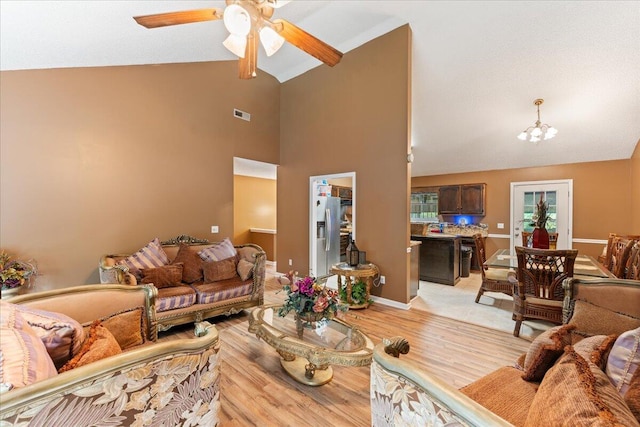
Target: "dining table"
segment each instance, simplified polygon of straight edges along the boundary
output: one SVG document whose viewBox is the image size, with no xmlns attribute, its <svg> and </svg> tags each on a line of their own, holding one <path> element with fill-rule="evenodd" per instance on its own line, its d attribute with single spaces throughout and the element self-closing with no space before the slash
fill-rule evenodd
<svg viewBox="0 0 640 427">
<path fill-rule="evenodd" d="M 578 278 L 614 278 L 615 276 L 607 269 L 599 263 L 594 257 L 588 255 L 578 254 L 574 266 L 574 273 L 573 277 Z M 484 267 L 512 269 L 517 270 L 518 264 L 515 249 L 499 249 L 484 263 Z"/>
</svg>

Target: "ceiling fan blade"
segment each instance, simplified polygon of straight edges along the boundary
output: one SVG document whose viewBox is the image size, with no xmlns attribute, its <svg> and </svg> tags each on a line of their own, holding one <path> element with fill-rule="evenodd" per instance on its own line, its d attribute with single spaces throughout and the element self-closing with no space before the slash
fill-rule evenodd
<svg viewBox="0 0 640 427">
<path fill-rule="evenodd" d="M 276 30 L 285 40 L 330 66 L 333 66 L 340 62 L 343 55 L 341 52 L 293 24 L 283 19 L 277 19 L 272 22 Z"/>
<path fill-rule="evenodd" d="M 134 17 L 137 23 L 147 28 L 153 28 L 190 23 L 214 20 L 222 19 L 223 13 L 220 9 L 211 8 L 209 9 L 203 9 L 147 15 Z"/>
<path fill-rule="evenodd" d="M 247 36 L 247 43 L 244 58 L 239 58 L 239 79 L 251 79 L 256 77 L 258 49 L 258 33 L 254 30 L 252 30 Z"/>
</svg>

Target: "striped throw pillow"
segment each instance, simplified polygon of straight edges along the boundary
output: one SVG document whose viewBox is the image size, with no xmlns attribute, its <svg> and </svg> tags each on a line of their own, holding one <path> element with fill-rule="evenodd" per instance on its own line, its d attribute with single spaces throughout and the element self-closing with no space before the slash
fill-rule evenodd
<svg viewBox="0 0 640 427">
<path fill-rule="evenodd" d="M 56 369 L 42 341 L 27 322 L 21 315 L 14 304 L 6 303 L 0 300 L 0 383 L 5 390 L 14 388 L 23 387 L 57 375 Z"/>
<path fill-rule="evenodd" d="M 135 276 L 139 282 L 142 278 L 141 269 L 156 268 L 169 264 L 169 260 L 167 255 L 163 249 L 157 237 L 156 237 L 144 247 L 135 253 L 119 261 L 118 264 L 124 264 L 129 268 L 129 272 Z"/>
<path fill-rule="evenodd" d="M 229 238 L 225 238 L 222 242 L 212 244 L 211 246 L 201 250 L 198 253 L 202 260 L 209 262 L 214 261 L 219 261 L 233 257 L 237 257 L 237 252 L 235 248 Z"/>
</svg>

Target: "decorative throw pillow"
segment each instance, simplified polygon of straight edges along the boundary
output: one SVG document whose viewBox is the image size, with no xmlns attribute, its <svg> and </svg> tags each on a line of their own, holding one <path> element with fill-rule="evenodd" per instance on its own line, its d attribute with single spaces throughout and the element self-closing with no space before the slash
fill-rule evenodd
<svg viewBox="0 0 640 427">
<path fill-rule="evenodd" d="M 592 363 L 576 353 L 572 347 L 568 346 L 564 354 L 545 376 L 538 389 L 531 403 L 527 417 L 525 427 L 551 426 L 562 425 L 579 426 L 596 425 L 627 426 L 637 426 L 638 423 L 621 396 L 615 389 L 604 372 Z"/>
<path fill-rule="evenodd" d="M 627 405 L 638 421 L 640 422 L 640 369 L 636 369 L 636 370 L 631 379 L 630 386 L 624 396 L 624 399 Z"/>
<path fill-rule="evenodd" d="M 9 389 L 26 386 L 57 375 L 56 369 L 42 341 L 28 323 L 15 308 L 14 304 L 2 305 L 0 312 L 0 383 L 3 389 Z"/>
<path fill-rule="evenodd" d="M 60 373 L 121 353 L 123 353 L 115 338 L 107 328 L 101 325 L 100 321 L 96 320 L 91 325 L 88 336 L 78 354 L 75 356 L 58 371 Z"/>
<path fill-rule="evenodd" d="M 614 335 L 604 336 L 606 335 L 595 335 L 597 336 L 588 337 L 581 340 L 573 346 L 576 353 L 588 360 L 589 360 L 599 368 L 604 371 L 608 356 L 618 336 Z"/>
<path fill-rule="evenodd" d="M 175 258 L 172 262 L 173 264 L 182 263 L 183 265 L 182 281 L 189 284 L 203 280 L 202 260 L 196 251 L 192 250 L 188 244 L 181 243 Z"/>
<path fill-rule="evenodd" d="M 552 327 L 535 338 L 528 350 L 523 365 L 524 370 L 522 378 L 527 381 L 541 381 L 547 371 L 563 353 L 564 347 L 570 343 L 571 336 L 570 333 L 575 327 L 571 325 L 562 325 L 560 326 Z"/>
<path fill-rule="evenodd" d="M 232 257 L 219 261 L 211 261 L 203 263 L 204 283 L 210 283 L 234 278 L 236 275 L 236 269 L 237 257 Z"/>
<path fill-rule="evenodd" d="M 597 335 L 607 335 L 612 334 L 619 335 L 627 331 L 640 327 L 640 319 L 624 314 L 615 312 L 598 306 L 585 301 L 577 300 L 576 299 L 573 314 L 569 322 L 577 327 L 572 333 L 581 337 Z M 574 342 L 576 341 L 574 336 Z"/>
<path fill-rule="evenodd" d="M 85 338 L 83 329 L 79 322 L 64 314 L 41 310 L 20 305 L 15 305 L 15 309 L 19 312 L 43 343 L 56 368 L 59 368 L 78 352 Z M 3 303 L 2 308 L 6 308 Z"/>
<path fill-rule="evenodd" d="M 137 307 L 130 309 L 121 311 L 99 319 L 101 325 L 109 330 L 116 340 L 122 350 L 146 343 L 146 321 L 144 307 Z M 93 322 L 84 325 L 87 330 L 87 336 L 89 329 Z"/>
<path fill-rule="evenodd" d="M 632 330 L 622 333 L 615 342 L 607 360 L 606 372 L 612 383 L 624 397 L 630 385 L 632 377 L 637 370 L 640 363 L 640 327 Z"/>
<path fill-rule="evenodd" d="M 130 273 L 137 277 L 135 278 L 139 280 L 142 278 L 140 270 L 147 268 L 154 268 L 169 264 L 169 260 L 165 252 L 160 243 L 158 238 L 154 238 L 152 241 L 135 253 L 119 261 L 118 264 L 125 264 L 129 269 Z"/>
<path fill-rule="evenodd" d="M 257 253 L 258 253 L 258 249 L 252 246 L 246 246 L 238 248 L 237 247 L 237 251 L 239 258 L 244 259 L 250 262 L 255 262 L 255 258 Z"/>
<path fill-rule="evenodd" d="M 237 252 L 235 248 L 229 239 L 230 238 L 226 238 L 221 242 L 215 243 L 211 246 L 206 248 L 199 251 L 198 254 L 203 261 L 220 261 L 228 258 L 237 256 Z"/>
<path fill-rule="evenodd" d="M 252 276 L 253 272 L 254 264 L 244 259 L 240 259 L 238 262 L 237 267 L 237 272 L 243 282 L 247 280 Z"/>
<path fill-rule="evenodd" d="M 182 285 L 183 267 L 183 263 L 175 263 L 173 264 L 167 265 L 160 267 L 141 270 L 142 275 L 141 284 L 152 284 L 157 288 L 173 287 Z"/>
</svg>

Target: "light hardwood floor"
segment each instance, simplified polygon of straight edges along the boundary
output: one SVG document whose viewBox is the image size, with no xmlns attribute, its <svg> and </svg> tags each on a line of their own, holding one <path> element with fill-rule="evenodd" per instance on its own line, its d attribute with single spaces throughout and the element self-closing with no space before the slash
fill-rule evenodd
<svg viewBox="0 0 640 427">
<path fill-rule="evenodd" d="M 221 351 L 221 426 L 370 426 L 369 381 L 369 367 L 358 368 L 334 366 L 334 378 L 330 383 L 319 387 L 311 387 L 300 384 L 288 376 L 280 366 L 279 357 L 275 350 L 248 332 L 248 316 L 246 312 L 227 318 L 223 317 L 210 319 L 220 331 Z M 377 344 L 385 337 L 403 336 L 410 342 L 411 348 L 409 354 L 401 356 L 430 371 L 458 389 L 501 366 L 512 364 L 528 348 L 529 342 L 514 337 L 510 334 L 441 317 L 416 309 L 402 310 L 376 304 L 364 310 L 353 310 L 346 313 L 347 321 L 358 326 Z M 192 336 L 192 325 L 183 325 L 161 334 L 160 340 L 169 340 L 178 337 Z M 268 277 L 265 303 L 276 303 L 283 299 L 273 278 Z"/>
</svg>

